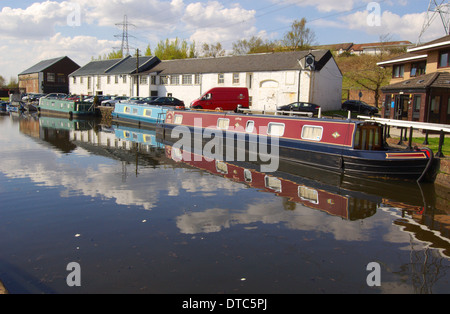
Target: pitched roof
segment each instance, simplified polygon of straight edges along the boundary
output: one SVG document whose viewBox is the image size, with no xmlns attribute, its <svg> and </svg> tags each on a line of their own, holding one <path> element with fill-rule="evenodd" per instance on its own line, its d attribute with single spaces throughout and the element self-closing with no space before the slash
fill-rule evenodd
<svg viewBox="0 0 450 314">
<path fill-rule="evenodd" d="M 18 75 L 23 75 L 27 74 L 38 73 L 43 71 L 51 66 L 56 63 L 65 58 L 68 58 L 65 56 L 63 57 L 55 58 L 41 61 L 33 66 L 22 72 Z"/>
<path fill-rule="evenodd" d="M 132 74 L 136 72 L 137 61 L 136 57 L 127 56 L 127 57 L 120 59 L 112 59 L 108 60 L 92 61 L 87 64 L 76 71 L 70 74 L 70 76 L 100 75 L 109 74 L 113 75 L 126 74 Z M 160 61 L 157 57 L 149 56 L 139 57 L 139 71 L 143 71 L 148 70 L 152 66 Z"/>
<path fill-rule="evenodd" d="M 381 88 L 384 91 L 402 90 L 417 89 L 423 89 L 432 87 L 437 88 L 450 88 L 450 72 L 435 72 L 433 73 L 427 74 L 416 77 L 412 79 L 406 80 L 396 83 L 385 86 Z"/>
<path fill-rule="evenodd" d="M 74 76 L 93 75 L 104 74 L 106 70 L 107 70 L 120 61 L 122 59 L 112 59 L 110 60 L 91 61 L 87 64 L 74 72 L 70 74 L 70 76 Z"/>
<path fill-rule="evenodd" d="M 181 59 L 177 60 L 164 60 L 156 66 L 146 72 L 156 72 L 161 75 L 175 74 L 214 73 L 245 72 L 277 71 L 284 70 L 299 70 L 299 60 L 305 57 L 310 53 L 314 55 L 316 63 L 315 70 L 318 71 L 333 57 L 329 50 L 312 50 L 310 51 L 299 51 L 274 53 L 252 54 L 237 56 L 231 56 L 212 58 Z"/>
<path fill-rule="evenodd" d="M 424 44 L 419 45 L 415 47 L 408 49 L 408 52 L 415 52 L 424 51 L 426 50 L 450 45 L 450 35 L 449 35 L 442 37 L 432 41 L 428 42 Z"/>
<path fill-rule="evenodd" d="M 128 57 L 123 59 L 119 62 L 106 71 L 107 74 L 131 74 L 136 73 L 137 61 L 136 57 Z M 153 56 L 144 56 L 139 58 L 139 72 L 146 70 L 152 65 L 159 63 L 160 61 L 159 59 Z"/>
<path fill-rule="evenodd" d="M 395 64 L 399 64 L 408 62 L 416 60 L 426 60 L 428 55 L 424 54 L 422 55 L 410 53 L 406 53 L 395 57 L 391 59 L 376 63 L 378 64 L 376 65 L 383 66 L 387 66 Z"/>
</svg>

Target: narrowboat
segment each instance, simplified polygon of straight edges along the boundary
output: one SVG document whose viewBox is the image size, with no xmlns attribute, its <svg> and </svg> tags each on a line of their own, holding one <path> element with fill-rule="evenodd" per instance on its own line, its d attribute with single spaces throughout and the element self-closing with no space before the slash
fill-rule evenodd
<svg viewBox="0 0 450 314">
<path fill-rule="evenodd" d="M 45 113 L 57 115 L 67 116 L 71 118 L 74 117 L 87 116 L 95 114 L 95 109 L 93 103 L 73 100 L 58 99 L 52 98 L 40 98 L 39 102 L 38 111 L 41 113 Z"/>
<path fill-rule="evenodd" d="M 117 122 L 130 124 L 139 126 L 144 125 L 153 125 L 157 123 L 164 123 L 166 113 L 168 109 L 167 107 L 150 105 L 143 104 L 123 103 L 116 103 L 112 116 L 113 121 Z"/>
<path fill-rule="evenodd" d="M 367 121 L 341 120 L 326 118 L 312 118 L 234 113 L 217 111 L 206 111 L 196 110 L 182 111 L 170 110 L 166 113 L 164 137 L 177 137 L 182 130 L 187 128 L 195 138 L 201 137 L 204 143 L 212 140 L 210 134 L 220 135 L 235 139 L 233 143 L 246 142 L 246 150 L 256 149 L 254 143 L 266 142 L 269 148 L 272 144 L 277 146 L 279 160 L 297 162 L 327 170 L 339 172 L 348 175 L 360 176 L 364 175 L 373 178 L 396 179 L 404 179 L 420 181 L 431 181 L 433 173 L 432 168 L 433 154 L 430 149 L 416 149 L 412 150 L 394 149 L 385 144 L 384 128 L 381 124 Z M 175 127 L 178 131 L 172 134 Z M 204 136 L 207 131 L 210 136 Z"/>
</svg>

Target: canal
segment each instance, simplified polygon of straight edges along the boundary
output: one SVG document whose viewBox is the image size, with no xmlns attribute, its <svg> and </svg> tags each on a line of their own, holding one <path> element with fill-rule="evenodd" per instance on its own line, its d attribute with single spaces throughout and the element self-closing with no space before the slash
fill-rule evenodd
<svg viewBox="0 0 450 314">
<path fill-rule="evenodd" d="M 207 158 L 186 158 L 187 154 L 158 139 L 155 129 L 135 129 L 119 125 L 107 126 L 94 121 L 10 114 L 0 116 L 0 278 L 9 293 L 56 293 L 241 294 L 406 293 L 450 293 L 450 215 L 437 203 L 435 185 L 410 182 L 383 182 L 344 177 L 290 164 L 281 164 L 277 173 L 262 173 L 255 164 L 211 160 Z"/>
</svg>

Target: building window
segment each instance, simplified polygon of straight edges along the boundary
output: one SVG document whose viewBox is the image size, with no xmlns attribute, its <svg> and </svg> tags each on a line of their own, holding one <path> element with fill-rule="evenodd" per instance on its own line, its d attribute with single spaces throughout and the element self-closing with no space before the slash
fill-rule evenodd
<svg viewBox="0 0 450 314">
<path fill-rule="evenodd" d="M 82 77 L 80 77 L 80 84 L 83 84 L 84 80 L 84 78 Z"/>
<path fill-rule="evenodd" d="M 123 83 L 126 84 L 127 82 L 127 76 L 125 75 L 123 75 Z"/>
<path fill-rule="evenodd" d="M 233 84 L 239 84 L 240 82 L 240 78 L 239 80 L 240 76 L 239 78 L 239 73 L 233 73 Z"/>
<path fill-rule="evenodd" d="M 192 75 L 183 75 L 182 78 L 182 84 L 185 85 L 192 85 Z"/>
<path fill-rule="evenodd" d="M 194 80 L 195 80 L 194 83 L 196 85 L 200 85 L 201 81 L 200 76 L 200 74 L 196 74 Z"/>
<path fill-rule="evenodd" d="M 109 76 L 107 76 L 107 84 L 111 84 L 111 77 Z"/>
<path fill-rule="evenodd" d="M 218 74 L 218 84 L 224 84 L 224 74 Z"/>
<path fill-rule="evenodd" d="M 160 76 L 160 85 L 167 85 L 168 81 L 168 80 L 167 76 Z"/>
<path fill-rule="evenodd" d="M 73 84 L 76 84 L 77 83 L 76 78 L 77 77 L 73 77 Z"/>
<path fill-rule="evenodd" d="M 449 57 L 450 51 L 442 51 L 441 53 L 440 51 L 439 62 L 439 67 L 449 67 Z"/>
<path fill-rule="evenodd" d="M 140 84 L 143 85 L 147 85 L 148 83 L 148 77 L 146 76 L 140 76 Z"/>
<path fill-rule="evenodd" d="M 88 77 L 87 80 L 87 89 L 91 89 L 91 77 Z"/>
<path fill-rule="evenodd" d="M 47 73 L 47 82 L 55 82 L 55 73 Z"/>
<path fill-rule="evenodd" d="M 157 76 L 153 75 L 149 78 L 151 78 L 151 85 L 156 85 L 156 77 Z"/>
<path fill-rule="evenodd" d="M 179 75 L 171 75 L 170 78 L 171 85 L 179 85 Z"/>
<path fill-rule="evenodd" d="M 66 81 L 65 75 L 61 73 L 58 73 L 57 78 L 57 82 L 59 83 L 63 83 L 63 85 Z"/>
<path fill-rule="evenodd" d="M 393 66 L 393 78 L 400 78 L 404 77 L 404 65 L 397 65 Z"/>
<path fill-rule="evenodd" d="M 419 63 L 414 63 L 411 65 L 411 69 L 410 76 L 413 77 L 422 75 L 426 73 L 426 62 L 421 62 Z"/>
</svg>

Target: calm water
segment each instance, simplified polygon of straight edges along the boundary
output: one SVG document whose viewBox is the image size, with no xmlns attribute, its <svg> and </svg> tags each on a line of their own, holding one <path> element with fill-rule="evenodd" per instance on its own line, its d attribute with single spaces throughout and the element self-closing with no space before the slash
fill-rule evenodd
<svg viewBox="0 0 450 314">
<path fill-rule="evenodd" d="M 436 201 L 434 186 L 400 183 L 361 182 L 354 178 L 343 178 L 283 164 L 278 173 L 262 174 L 255 165 L 200 160 L 189 162 L 179 162 L 180 152 L 158 142 L 154 130 L 131 130 L 122 126 L 104 127 L 91 121 L 81 121 L 44 117 L 0 116 L 0 279 L 11 293 L 253 293 L 450 293 L 450 252 L 449 217 Z M 70 262 L 77 262 L 81 268 L 81 286 L 68 287 L 66 280 L 70 272 L 66 268 Z M 369 286 L 366 281 L 372 272 L 366 266 L 373 261 L 380 265 L 380 286 Z"/>
</svg>

